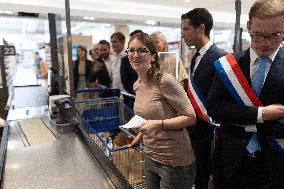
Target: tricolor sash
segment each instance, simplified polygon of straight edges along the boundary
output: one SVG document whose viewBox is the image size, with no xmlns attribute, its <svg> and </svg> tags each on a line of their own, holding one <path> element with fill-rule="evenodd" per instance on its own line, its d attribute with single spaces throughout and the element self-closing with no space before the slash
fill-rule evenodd
<svg viewBox="0 0 284 189">
<path fill-rule="evenodd" d="M 247 81 L 233 55 L 229 53 L 229 54 L 220 58 L 214 62 L 214 65 L 216 70 L 224 84 L 227 89 L 236 102 L 240 105 L 245 106 L 253 106 L 258 107 L 263 106 L 255 94 L 252 88 Z M 268 142 L 272 148 L 282 155 L 284 154 L 284 149 L 279 145 L 275 139 L 269 139 Z"/>
<path fill-rule="evenodd" d="M 247 81 L 233 55 L 229 53 L 229 54 L 220 58 L 214 62 L 214 67 L 215 65 L 216 70 L 227 89 L 234 99 L 239 105 L 246 106 L 254 106 L 258 107 L 263 105 L 262 104 L 257 97 L 254 92 L 252 88 Z"/>
<path fill-rule="evenodd" d="M 202 95 L 200 91 L 194 82 L 191 69 L 190 68 L 189 74 L 190 80 L 189 78 L 188 85 L 188 95 L 191 101 L 193 107 L 197 116 L 201 118 L 204 121 L 211 125 L 213 125 L 218 126 L 212 121 L 211 117 L 208 116 L 206 108 L 207 108 L 206 98 Z"/>
</svg>

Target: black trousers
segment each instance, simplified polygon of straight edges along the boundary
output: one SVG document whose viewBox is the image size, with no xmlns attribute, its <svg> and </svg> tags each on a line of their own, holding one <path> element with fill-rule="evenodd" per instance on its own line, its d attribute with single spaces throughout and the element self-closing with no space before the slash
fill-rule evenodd
<svg viewBox="0 0 284 189">
<path fill-rule="evenodd" d="M 211 129 L 210 127 L 206 125 L 200 125 L 202 126 L 197 125 L 199 126 L 194 126 L 194 128 L 187 128 L 192 144 L 196 158 L 196 172 L 195 185 L 195 189 L 208 189 L 208 185 L 212 166 L 211 157 L 210 157 L 212 138 L 213 134 Z"/>
<path fill-rule="evenodd" d="M 244 147 L 240 157 L 240 162 L 237 167 L 237 168 L 229 178 L 225 173 L 223 176 L 222 183 L 221 187 L 215 189 L 221 189 L 219 188 L 226 189 L 284 189 L 284 156 L 281 156 L 274 151 L 265 140 L 261 140 L 261 152 L 256 152 L 254 156 L 250 155 Z M 241 154 L 229 154 L 221 153 L 223 160 L 228 157 L 234 155 L 238 157 Z M 230 166 L 230 163 L 228 163 L 223 166 Z"/>
</svg>

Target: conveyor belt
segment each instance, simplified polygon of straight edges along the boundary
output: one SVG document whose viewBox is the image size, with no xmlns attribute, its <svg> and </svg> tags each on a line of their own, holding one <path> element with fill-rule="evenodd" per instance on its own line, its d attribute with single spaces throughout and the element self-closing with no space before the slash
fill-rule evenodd
<svg viewBox="0 0 284 189">
<path fill-rule="evenodd" d="M 25 147 L 18 130 L 16 128 L 18 127 L 17 122 L 13 122 L 8 136 L 8 142 L 5 168 L 3 178 L 3 188 L 6 189 L 40 189 L 63 189 L 78 188 L 87 189 L 91 188 L 102 189 L 111 189 L 115 188 L 111 181 L 105 173 L 101 166 L 96 160 L 88 148 L 81 139 L 74 131 L 74 127 L 58 128 L 51 126 L 52 130 L 55 134 L 58 140 L 47 143 Z M 48 122 L 46 117 L 44 122 Z"/>
<path fill-rule="evenodd" d="M 34 145 L 46 143 L 51 142 L 57 140 L 53 134 L 46 126 L 42 121 L 41 118 L 37 117 L 38 118 L 32 118 L 26 119 L 19 121 L 18 122 L 27 142 L 29 146 Z"/>
</svg>

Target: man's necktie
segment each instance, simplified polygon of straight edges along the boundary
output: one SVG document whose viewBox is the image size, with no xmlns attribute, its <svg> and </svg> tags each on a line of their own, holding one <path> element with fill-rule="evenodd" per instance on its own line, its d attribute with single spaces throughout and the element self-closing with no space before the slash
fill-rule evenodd
<svg viewBox="0 0 284 189">
<path fill-rule="evenodd" d="M 262 89 L 264 83 L 265 73 L 269 62 L 269 58 L 267 57 L 260 57 L 256 60 L 259 65 L 258 69 L 256 71 L 252 76 L 252 80 L 251 78 L 252 83 L 252 87 L 257 97 L 259 97 L 261 89 Z M 257 151 L 261 151 L 261 147 L 258 140 L 257 135 L 256 133 L 252 133 L 252 135 L 248 144 L 246 148 L 250 154 L 252 154 Z"/>
<path fill-rule="evenodd" d="M 191 68 L 191 73 L 193 73 L 194 66 L 196 63 L 196 58 L 201 54 L 197 51 L 194 55 L 191 61 L 190 70 Z"/>
<path fill-rule="evenodd" d="M 261 149 L 261 147 L 257 138 L 257 134 L 256 133 L 252 133 L 252 135 L 248 144 L 246 148 L 250 154 L 254 153 L 254 152 L 262 150 Z"/>
<path fill-rule="evenodd" d="M 252 87 L 257 97 L 259 97 L 260 93 L 261 90 L 264 83 L 265 73 L 268 66 L 269 60 L 269 58 L 267 57 L 259 57 L 257 60 L 257 62 L 259 65 L 258 69 L 256 71 L 252 76 L 252 80 L 251 78 L 252 83 Z"/>
</svg>

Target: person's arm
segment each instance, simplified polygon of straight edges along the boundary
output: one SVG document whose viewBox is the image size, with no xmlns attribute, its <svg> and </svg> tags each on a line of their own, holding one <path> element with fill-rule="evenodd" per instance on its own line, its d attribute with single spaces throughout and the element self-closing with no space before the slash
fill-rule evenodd
<svg viewBox="0 0 284 189">
<path fill-rule="evenodd" d="M 188 77 L 188 75 L 183 64 L 181 59 L 179 59 L 179 70 L 178 68 L 179 72 L 178 75 L 178 79 L 180 83 L 183 87 L 184 89 L 187 83 Z"/>
<path fill-rule="evenodd" d="M 276 120 L 280 118 L 283 118 L 284 116 L 284 105 L 280 104 L 271 104 L 273 105 L 269 105 L 262 108 L 261 112 L 261 116 L 263 121 Z"/>
<path fill-rule="evenodd" d="M 237 124 L 244 125 L 255 124 L 257 121 L 258 108 L 257 107 L 247 106 L 243 105 L 243 106 L 237 104 L 230 94 L 227 90 L 225 86 L 219 77 L 220 76 L 216 73 L 214 77 L 213 82 L 210 88 L 208 96 L 208 100 L 207 102 L 208 108 L 207 110 L 210 117 L 211 117 L 218 122 Z"/>
<path fill-rule="evenodd" d="M 41 59 L 40 64 L 41 78 L 44 79 L 48 78 L 47 77 L 47 74 L 46 63 L 43 59 L 42 61 Z"/>
<path fill-rule="evenodd" d="M 196 121 L 196 117 L 195 112 L 188 97 L 183 88 L 180 84 L 173 76 L 169 74 L 165 74 L 164 79 L 164 80 L 161 85 L 161 91 L 163 95 L 167 101 L 175 110 L 178 114 L 179 116 L 169 119 L 165 119 L 163 124 L 163 129 L 179 129 L 194 125 Z"/>
</svg>

